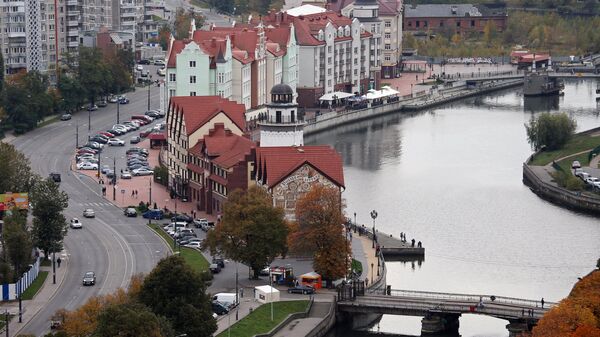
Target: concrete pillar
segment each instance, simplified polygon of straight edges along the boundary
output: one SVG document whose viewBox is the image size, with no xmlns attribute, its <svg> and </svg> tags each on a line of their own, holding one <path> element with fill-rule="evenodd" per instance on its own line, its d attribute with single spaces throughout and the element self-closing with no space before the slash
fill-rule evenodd
<svg viewBox="0 0 600 337">
<path fill-rule="evenodd" d="M 422 319 L 422 335 L 433 334 L 444 332 L 453 332 L 458 333 L 459 323 L 460 314 L 455 314 L 433 313 L 434 314 L 429 314 Z"/>
<path fill-rule="evenodd" d="M 530 331 L 528 324 L 526 322 L 520 321 L 516 320 L 518 321 L 509 321 L 509 324 L 506 325 L 506 327 L 509 332 L 509 337 L 517 337 L 520 333 L 528 331 Z"/>
</svg>

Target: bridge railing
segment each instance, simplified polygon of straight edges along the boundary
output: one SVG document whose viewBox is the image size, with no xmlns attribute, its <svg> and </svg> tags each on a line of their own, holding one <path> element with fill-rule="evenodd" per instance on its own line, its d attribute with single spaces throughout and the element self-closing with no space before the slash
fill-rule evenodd
<svg viewBox="0 0 600 337">
<path fill-rule="evenodd" d="M 482 294 L 460 294 L 436 292 L 417 291 L 392 289 L 390 294 L 391 296 L 415 298 L 428 298 L 436 300 L 456 300 L 475 303 L 479 303 L 480 299 L 483 299 L 483 301 L 501 304 L 508 304 L 517 306 L 534 307 L 541 307 L 541 301 L 516 298 Z M 543 306 L 548 307 L 556 305 L 556 302 L 545 302 Z M 384 294 L 381 292 L 369 292 L 367 293 L 376 294 Z M 495 300 L 491 300 L 492 296 Z"/>
</svg>

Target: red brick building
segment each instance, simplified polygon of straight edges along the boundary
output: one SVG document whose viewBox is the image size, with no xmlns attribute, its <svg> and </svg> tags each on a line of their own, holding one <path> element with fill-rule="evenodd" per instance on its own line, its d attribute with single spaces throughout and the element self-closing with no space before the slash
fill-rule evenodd
<svg viewBox="0 0 600 337">
<path fill-rule="evenodd" d="M 420 5 L 405 5 L 404 9 L 403 30 L 406 32 L 456 32 L 460 34 L 472 32 L 476 32 L 483 33 L 485 27 L 490 21 L 494 24 L 497 31 L 505 31 L 507 23 L 507 13 L 505 7 L 490 7 L 483 5 L 461 4 L 422 4 Z"/>
</svg>

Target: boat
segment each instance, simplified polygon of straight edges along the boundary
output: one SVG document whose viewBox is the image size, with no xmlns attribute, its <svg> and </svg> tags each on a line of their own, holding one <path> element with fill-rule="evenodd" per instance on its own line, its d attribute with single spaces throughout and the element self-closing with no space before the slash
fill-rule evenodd
<svg viewBox="0 0 600 337">
<path fill-rule="evenodd" d="M 524 96 L 531 96 L 554 95 L 559 95 L 564 86 L 563 82 L 559 79 L 554 77 L 550 77 L 546 71 L 537 71 L 533 72 L 529 72 L 525 74 L 524 85 Z"/>
</svg>

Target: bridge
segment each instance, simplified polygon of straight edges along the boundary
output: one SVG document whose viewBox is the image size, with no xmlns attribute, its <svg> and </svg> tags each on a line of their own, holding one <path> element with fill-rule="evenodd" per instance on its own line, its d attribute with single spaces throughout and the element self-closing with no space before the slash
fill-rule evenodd
<svg viewBox="0 0 600 337">
<path fill-rule="evenodd" d="M 547 310 L 557 304 L 552 302 L 545 302 L 543 308 L 539 301 L 499 296 L 479 294 L 460 294 L 403 290 L 393 290 L 389 288 L 370 291 L 358 282 L 354 282 L 338 290 L 338 310 L 355 319 L 360 319 L 361 315 L 387 314 L 425 317 L 422 320 L 422 334 L 458 331 L 459 317 L 463 314 L 475 314 L 489 316 L 510 321 L 507 327 L 511 337 L 525 331 L 530 331 Z"/>
<path fill-rule="evenodd" d="M 470 81 L 492 81 L 516 79 L 523 79 L 525 72 L 524 70 L 514 70 L 510 71 L 476 71 L 464 73 L 445 74 L 441 79 L 445 82 L 452 82 L 469 80 Z M 589 72 L 567 71 L 560 71 L 562 72 L 552 71 L 549 72 L 549 77 L 566 78 L 600 78 L 600 73 L 597 73 L 594 68 L 590 68 Z"/>
</svg>

